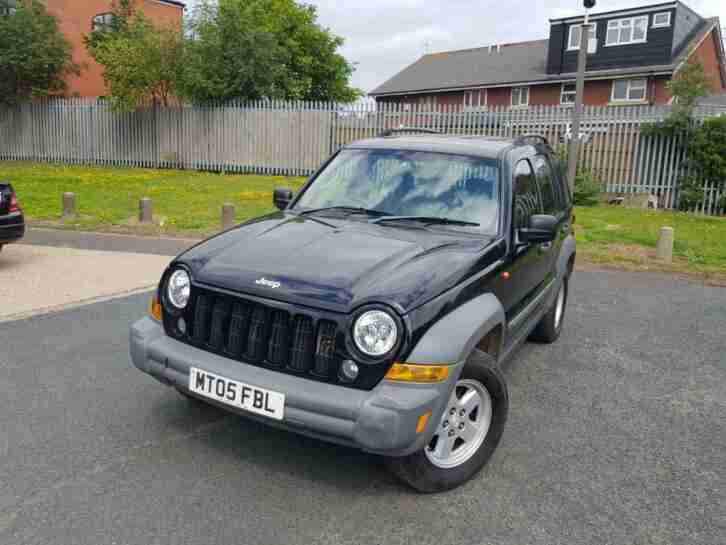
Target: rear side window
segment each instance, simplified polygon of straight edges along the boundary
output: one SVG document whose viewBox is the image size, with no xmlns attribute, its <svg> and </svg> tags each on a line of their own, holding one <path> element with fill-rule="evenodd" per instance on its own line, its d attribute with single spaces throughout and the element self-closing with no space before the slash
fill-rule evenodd
<svg viewBox="0 0 726 545">
<path fill-rule="evenodd" d="M 522 160 L 516 166 L 514 176 L 514 204 L 513 225 L 514 229 L 526 228 L 529 224 L 529 220 L 532 215 L 542 213 L 542 204 L 537 187 L 534 172 L 528 160 Z"/>
<path fill-rule="evenodd" d="M 537 155 L 534 160 L 537 181 L 539 185 L 542 201 L 544 213 L 551 215 L 557 215 L 562 207 L 561 202 L 561 196 L 557 188 L 553 171 L 548 159 L 542 155 Z"/>
</svg>

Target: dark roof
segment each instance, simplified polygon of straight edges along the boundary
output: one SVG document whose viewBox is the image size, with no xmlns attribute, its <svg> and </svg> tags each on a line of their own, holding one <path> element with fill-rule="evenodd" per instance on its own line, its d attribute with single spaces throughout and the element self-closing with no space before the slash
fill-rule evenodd
<svg viewBox="0 0 726 545">
<path fill-rule="evenodd" d="M 499 52 L 488 47 L 429 54 L 424 56 L 372 91 L 370 95 L 426 90 L 471 87 L 482 85 L 541 79 L 545 73 L 545 62 L 548 39 L 514 44 L 504 44 Z"/>
<path fill-rule="evenodd" d="M 456 154 L 487 158 L 495 158 L 504 150 L 510 147 L 515 143 L 516 139 L 478 136 L 456 136 L 455 135 L 404 135 L 389 137 L 379 137 L 356 141 L 344 147 L 348 149 L 383 149 L 406 150 Z"/>
<path fill-rule="evenodd" d="M 402 94 L 509 85 L 568 81 L 575 78 L 576 73 L 546 74 L 547 39 L 502 45 L 500 50 L 488 47 L 436 53 L 425 55 L 384 83 L 370 92 L 370 96 Z M 707 19 L 671 64 L 663 65 L 652 65 L 587 72 L 587 79 L 605 78 L 641 74 L 671 74 L 686 59 L 692 48 L 702 40 L 710 31 L 719 26 L 719 18 Z"/>
</svg>

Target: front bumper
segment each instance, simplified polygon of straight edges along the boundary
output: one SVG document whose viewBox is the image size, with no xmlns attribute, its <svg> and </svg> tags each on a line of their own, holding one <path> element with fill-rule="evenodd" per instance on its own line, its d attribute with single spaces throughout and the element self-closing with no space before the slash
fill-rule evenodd
<svg viewBox="0 0 726 545">
<path fill-rule="evenodd" d="M 163 383 L 188 393 L 189 369 L 193 366 L 232 379 L 285 394 L 285 417 L 281 423 L 205 398 L 206 402 L 273 426 L 386 456 L 403 456 L 421 449 L 428 443 L 464 363 L 458 363 L 446 381 L 434 384 L 404 384 L 385 380 L 369 391 L 356 390 L 285 374 L 231 360 L 180 342 L 168 337 L 160 324 L 147 317 L 132 324 L 130 331 L 130 352 L 132 361 L 135 366 Z M 416 428 L 420 416 L 430 410 L 432 415 L 424 432 L 417 435 Z"/>
<path fill-rule="evenodd" d="M 0 244 L 3 244 L 16 241 L 22 238 L 25 232 L 25 227 L 24 218 L 22 212 L 15 212 L 5 215 L 0 215 Z"/>
</svg>

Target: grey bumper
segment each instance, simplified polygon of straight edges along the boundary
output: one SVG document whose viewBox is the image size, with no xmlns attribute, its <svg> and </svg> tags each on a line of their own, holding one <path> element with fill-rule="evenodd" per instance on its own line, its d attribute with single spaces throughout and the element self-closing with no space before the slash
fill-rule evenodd
<svg viewBox="0 0 726 545">
<path fill-rule="evenodd" d="M 242 363 L 207 352 L 167 337 L 160 324 L 147 317 L 132 324 L 130 332 L 130 355 L 135 366 L 163 383 L 188 392 L 189 368 L 194 366 L 225 377 L 285 394 L 285 417 L 281 423 L 205 399 L 210 403 L 268 424 L 333 442 L 388 456 L 402 456 L 419 450 L 428 443 L 463 365 L 459 363 L 446 382 L 430 385 L 396 383 L 384 380 L 371 391 L 363 391 L 309 380 Z M 416 428 L 419 417 L 429 410 L 433 412 L 425 432 L 417 435 Z"/>
</svg>

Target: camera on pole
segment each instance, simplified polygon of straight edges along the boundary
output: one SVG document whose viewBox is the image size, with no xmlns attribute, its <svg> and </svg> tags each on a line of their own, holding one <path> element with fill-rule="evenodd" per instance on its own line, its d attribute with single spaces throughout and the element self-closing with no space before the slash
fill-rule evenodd
<svg viewBox="0 0 726 545">
<path fill-rule="evenodd" d="M 596 0 L 584 0 L 584 6 L 586 9 L 590 9 L 594 7 L 596 4 Z"/>
</svg>

